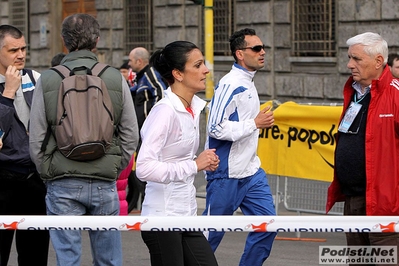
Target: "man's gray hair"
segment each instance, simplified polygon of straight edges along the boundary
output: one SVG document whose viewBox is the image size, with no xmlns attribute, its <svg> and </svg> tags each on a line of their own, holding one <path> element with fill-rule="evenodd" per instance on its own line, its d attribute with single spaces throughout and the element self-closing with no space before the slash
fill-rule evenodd
<svg viewBox="0 0 399 266">
<path fill-rule="evenodd" d="M 98 39 L 100 35 L 100 27 L 98 21 L 93 17 L 87 14 L 78 13 L 71 15 L 64 19 L 62 26 L 61 34 L 63 38 L 65 46 L 68 51 L 85 50 L 92 50 L 96 47 Z"/>
<path fill-rule="evenodd" d="M 4 38 L 8 35 L 15 39 L 19 39 L 23 37 L 23 33 L 17 28 L 11 25 L 9 25 L 3 24 L 5 25 L 0 25 L 0 49 L 3 47 L 4 43 Z"/>
<path fill-rule="evenodd" d="M 360 34 L 348 39 L 346 43 L 347 43 L 348 46 L 359 45 L 363 45 L 364 47 L 364 52 L 369 55 L 371 56 L 375 55 L 380 54 L 383 56 L 384 60 L 384 66 L 387 62 L 388 58 L 388 45 L 387 43 L 379 34 L 371 32 L 366 32 L 361 34 Z"/>
</svg>

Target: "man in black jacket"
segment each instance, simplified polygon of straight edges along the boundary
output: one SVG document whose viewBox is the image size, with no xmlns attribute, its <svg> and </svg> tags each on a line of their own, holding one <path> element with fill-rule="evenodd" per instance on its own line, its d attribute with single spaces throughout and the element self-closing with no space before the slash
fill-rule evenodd
<svg viewBox="0 0 399 266">
<path fill-rule="evenodd" d="M 132 71 L 136 73 L 136 77 L 134 85 L 131 87 L 131 91 L 134 102 L 136 114 L 138 120 L 139 128 L 140 130 L 144 121 L 154 104 L 164 97 L 164 91 L 167 87 L 166 82 L 162 78 L 160 74 L 149 64 L 149 52 L 145 48 L 141 47 L 137 47 L 132 50 L 129 55 L 129 64 L 132 70 Z"/>
<path fill-rule="evenodd" d="M 0 129 L 5 132 L 2 139 L 3 145 L 0 151 L 0 215 L 46 215 L 45 196 L 46 192 L 44 184 L 39 177 L 35 167 L 29 155 L 29 138 L 28 127 L 31 101 L 36 81 L 39 77 L 39 73 L 28 69 L 24 69 L 27 47 L 24 36 L 20 30 L 10 25 L 0 25 Z M 14 236 L 16 233 L 16 247 L 18 254 L 18 266 L 31 265 L 43 266 L 47 264 L 49 241 L 48 231 L 23 230 L 2 230 L 8 226 L 4 223 L 0 231 L 0 266 L 7 265 Z"/>
<path fill-rule="evenodd" d="M 144 122 L 150 111 L 155 104 L 157 102 L 164 97 L 164 91 L 167 87 L 167 82 L 163 80 L 160 74 L 151 66 L 149 61 L 150 57 L 148 50 L 143 47 L 137 47 L 132 50 L 129 55 L 129 65 L 136 74 L 134 85 L 130 88 L 135 108 L 139 129 L 140 131 Z M 145 183 L 137 179 L 135 174 L 135 170 L 133 170 L 128 179 L 128 189 L 127 200 L 129 205 L 128 208 L 128 212 L 130 212 L 134 209 L 139 209 L 138 202 L 141 193 L 144 197 Z M 141 142 L 140 138 L 137 152 L 139 152 Z"/>
</svg>

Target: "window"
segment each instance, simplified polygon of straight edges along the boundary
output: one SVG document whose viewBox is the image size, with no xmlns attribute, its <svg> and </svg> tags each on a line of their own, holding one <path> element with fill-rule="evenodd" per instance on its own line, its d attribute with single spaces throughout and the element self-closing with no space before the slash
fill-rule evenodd
<svg viewBox="0 0 399 266">
<path fill-rule="evenodd" d="M 235 0 L 218 0 L 213 2 L 214 5 L 213 9 L 214 15 L 213 13 L 214 19 L 214 55 L 231 55 L 229 43 L 229 38 L 235 29 L 234 25 L 235 21 L 234 16 Z"/>
<path fill-rule="evenodd" d="M 30 37 L 29 28 L 28 21 L 29 23 L 28 8 L 28 1 L 26 0 L 10 0 L 9 3 L 9 24 L 14 26 L 18 28 L 23 34 L 25 38 L 26 43 L 28 47 L 27 52 L 27 61 L 29 61 L 29 55 L 30 51 L 29 46 L 30 40 L 29 42 Z"/>
<path fill-rule="evenodd" d="M 25 37 L 27 44 L 29 43 L 28 37 L 29 35 L 28 20 L 29 22 L 28 11 L 28 5 L 27 0 L 13 0 L 9 2 L 9 24 L 14 26 L 21 30 Z"/>
<path fill-rule="evenodd" d="M 129 54 L 132 49 L 139 46 L 144 47 L 149 51 L 153 51 L 153 33 L 152 26 L 153 28 L 152 19 L 152 0 L 126 0 L 126 40 L 125 53 Z"/>
<path fill-rule="evenodd" d="M 293 56 L 300 57 L 335 57 L 336 53 L 335 30 L 335 0 L 293 0 L 293 50 Z"/>
<path fill-rule="evenodd" d="M 63 19 L 70 15 L 77 13 L 85 13 L 95 17 L 97 16 L 97 12 L 95 6 L 95 0 L 63 0 L 62 5 L 63 3 L 62 11 L 63 9 Z"/>
<path fill-rule="evenodd" d="M 22 31 L 25 36 L 26 37 L 27 37 L 29 33 L 28 24 L 28 5 L 27 0 L 14 0 L 9 2 L 9 4 L 10 24 L 16 27 Z"/>
</svg>

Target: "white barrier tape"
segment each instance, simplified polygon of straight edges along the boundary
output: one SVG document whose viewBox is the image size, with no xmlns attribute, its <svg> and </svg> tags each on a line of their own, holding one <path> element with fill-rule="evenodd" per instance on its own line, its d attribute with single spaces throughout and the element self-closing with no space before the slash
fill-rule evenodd
<svg viewBox="0 0 399 266">
<path fill-rule="evenodd" d="M 399 232 L 399 216 L 187 216 L 183 217 L 133 216 L 0 216 L 0 229 L 13 230 L 19 229 L 26 230 L 109 230 L 132 231 L 230 231 L 236 232 L 240 231 L 251 232 Z"/>
</svg>

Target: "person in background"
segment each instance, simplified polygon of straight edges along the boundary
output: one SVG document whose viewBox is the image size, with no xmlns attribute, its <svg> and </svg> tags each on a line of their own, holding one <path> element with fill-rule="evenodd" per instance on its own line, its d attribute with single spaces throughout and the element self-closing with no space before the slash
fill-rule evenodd
<svg viewBox="0 0 399 266">
<path fill-rule="evenodd" d="M 119 71 L 112 67 L 107 67 L 100 77 L 104 82 L 109 93 L 114 111 L 115 128 L 118 134 L 114 134 L 111 146 L 101 158 L 89 161 L 76 161 L 68 159 L 59 150 L 52 132 L 45 150 L 41 150 L 43 142 L 51 120 L 51 128 L 55 127 L 58 91 L 62 80 L 56 72 L 50 69 L 43 72 L 37 84 L 37 89 L 33 98 L 30 128 L 30 154 L 47 187 L 46 203 L 47 207 L 47 215 L 72 216 L 95 215 L 105 215 L 114 216 L 119 215 L 119 201 L 116 186 L 116 180 L 120 171 L 127 166 L 138 143 L 138 130 L 136 117 L 128 86 Z M 77 14 L 66 17 L 62 24 L 61 34 L 65 46 L 69 52 L 61 62 L 70 69 L 81 67 L 92 68 L 98 61 L 97 56 L 93 53 L 99 40 L 100 32 L 100 25 L 95 18 L 87 14 Z M 108 265 L 120 266 L 123 262 L 122 253 L 121 232 L 112 230 L 104 231 L 93 230 L 88 232 L 90 239 L 93 265 Z M 50 235 L 57 259 L 57 266 L 71 266 L 80 265 L 81 257 L 81 230 L 51 230 Z"/>
<path fill-rule="evenodd" d="M 392 74 L 395 78 L 399 78 L 399 54 L 396 53 L 392 53 L 388 55 L 388 59 L 387 63 L 389 67 Z"/>
<path fill-rule="evenodd" d="M 128 62 L 124 62 L 120 67 L 119 69 L 122 75 L 125 79 L 127 82 L 128 80 L 129 70 L 130 68 L 128 64 Z"/>
<path fill-rule="evenodd" d="M 143 47 L 137 47 L 132 50 L 129 55 L 129 66 L 131 67 L 132 71 L 136 73 L 136 80 L 135 85 L 131 87 L 131 91 L 134 102 L 137 118 L 139 125 L 140 130 L 144 121 L 148 115 L 151 109 L 164 95 L 164 91 L 167 87 L 161 76 L 156 69 L 153 68 L 149 63 L 150 56 L 148 51 Z"/>
<path fill-rule="evenodd" d="M 25 68 L 27 45 L 21 31 L 16 27 L 9 25 L 0 25 L 0 129 L 4 132 L 0 154 L 0 215 L 46 215 L 45 201 L 46 189 L 29 154 L 29 131 L 28 126 L 29 122 L 30 108 L 35 87 L 36 81 L 41 76 L 38 72 Z M 47 266 L 49 243 L 49 232 L 45 230 L 0 230 L 0 265 L 4 266 L 8 264 L 13 239 L 15 234 L 15 242 L 18 255 L 18 266 L 32 265 L 33 259 L 36 266 Z"/>
<path fill-rule="evenodd" d="M 117 180 L 117 186 L 118 194 L 120 202 L 120 215 L 129 215 L 129 203 L 127 200 L 127 193 L 126 189 L 128 188 L 129 178 L 131 178 L 131 173 L 134 168 L 135 160 L 134 162 L 135 154 L 130 161 L 128 166 L 121 172 Z M 122 75 L 128 84 L 129 88 L 133 85 L 133 82 L 135 77 L 135 73 L 131 69 L 128 62 L 124 62 L 119 69 Z M 132 188 L 131 186 L 130 190 L 137 190 L 137 188 Z M 138 195 L 134 203 L 137 204 Z M 130 200 L 132 200 L 130 196 Z"/>
<path fill-rule="evenodd" d="M 330 210 L 337 201 L 344 201 L 344 215 L 359 216 L 399 216 L 399 199 L 398 195 L 399 171 L 399 81 L 393 78 L 387 65 L 388 53 L 388 44 L 378 33 L 366 32 L 347 39 L 349 61 L 348 59 L 347 68 L 351 71 L 351 75 L 345 84 L 343 90 L 344 102 L 336 139 L 334 171 L 334 179 L 328 189 L 326 212 Z M 397 246 L 399 251 L 399 233 L 376 233 L 360 232 L 358 233 L 346 233 L 347 246 Z"/>
<path fill-rule="evenodd" d="M 276 215 L 273 199 L 265 171 L 260 167 L 261 163 L 257 154 L 259 130 L 272 127 L 274 120 L 273 113 L 269 107 L 259 111 L 260 102 L 254 82 L 254 77 L 257 71 L 265 66 L 265 46 L 254 30 L 246 28 L 233 33 L 229 40 L 231 51 L 235 61 L 230 72 L 223 77 L 215 89 L 214 94 L 209 105 L 209 116 L 207 124 L 207 138 L 205 148 L 215 149 L 220 159 L 220 167 L 215 171 L 206 172 L 207 185 L 206 190 L 206 205 L 203 215 L 232 215 L 239 207 L 244 215 Z M 261 266 L 270 254 L 276 233 L 272 232 L 250 232 L 247 238 L 244 251 L 239 265 Z M 215 252 L 223 237 L 225 232 L 209 232 L 208 240 Z"/>
<path fill-rule="evenodd" d="M 127 195 L 126 189 L 128 184 L 128 178 L 134 166 L 135 160 L 135 159 L 134 155 L 133 155 L 127 167 L 121 171 L 116 182 L 120 206 L 120 208 L 119 215 L 124 216 L 129 214 L 128 209 L 128 203 L 126 199 L 126 195 Z"/>
<path fill-rule="evenodd" d="M 66 54 L 64 53 L 59 53 L 54 56 L 53 57 L 51 61 L 51 67 L 53 67 L 61 64 L 62 59 L 64 58 Z"/>
<path fill-rule="evenodd" d="M 155 103 L 164 97 L 164 90 L 167 88 L 166 83 L 158 72 L 150 63 L 150 54 L 143 46 L 132 49 L 129 55 L 129 65 L 132 71 L 136 73 L 136 78 L 134 84 L 131 88 L 131 92 L 135 107 L 139 128 L 140 131 L 145 120 Z M 129 178 L 127 201 L 129 202 L 129 212 L 134 210 L 139 211 L 139 201 L 144 200 L 145 183 L 137 179 L 135 169 L 133 169 Z M 141 139 L 137 149 L 136 156 L 140 149 L 141 143 Z"/>
<path fill-rule="evenodd" d="M 206 76 L 209 72 L 202 53 L 197 46 L 190 42 L 184 41 L 177 41 L 167 44 L 164 49 L 156 51 L 152 57 L 155 69 L 166 79 L 170 86 L 165 93 L 165 98 L 161 99 L 152 109 L 144 123 L 141 131 L 142 143 L 141 149 L 138 154 L 136 171 L 138 179 L 147 182 L 141 216 L 197 216 L 196 190 L 194 184 L 196 173 L 203 170 L 214 171 L 218 168 L 219 160 L 214 149 L 206 149 L 196 157 L 199 144 L 199 122 L 201 110 L 205 107 L 206 102 L 194 94 L 205 89 L 206 85 Z M 142 237 L 149 250 L 152 266 L 192 266 L 196 265 L 211 266 L 218 264 L 203 232 L 177 232 L 141 231 Z"/>
<path fill-rule="evenodd" d="M 129 204 L 127 200 L 127 193 L 126 189 L 128 188 L 129 177 L 131 176 L 131 173 L 134 168 L 135 160 L 135 155 L 133 155 L 130 161 L 128 166 L 120 173 L 116 183 L 117 185 L 118 194 L 120 202 L 120 215 L 128 215 L 129 213 Z M 120 66 L 119 70 L 130 88 L 133 83 L 133 73 L 135 78 L 135 73 L 133 72 L 128 64 L 128 62 L 125 62 Z M 137 203 L 137 198 L 136 201 Z"/>
<path fill-rule="evenodd" d="M 121 73 L 126 80 L 129 86 L 129 88 L 133 86 L 134 85 L 134 81 L 136 77 L 136 73 L 132 71 L 132 70 L 129 65 L 128 62 L 124 62 L 120 67 L 119 69 Z"/>
</svg>

